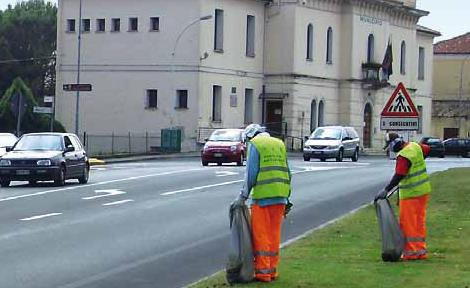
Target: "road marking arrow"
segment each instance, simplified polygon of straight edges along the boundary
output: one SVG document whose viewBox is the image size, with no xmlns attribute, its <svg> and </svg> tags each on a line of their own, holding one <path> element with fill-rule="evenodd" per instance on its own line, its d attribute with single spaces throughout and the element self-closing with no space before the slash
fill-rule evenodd
<svg viewBox="0 0 470 288">
<path fill-rule="evenodd" d="M 118 195 L 125 194 L 127 193 L 118 189 L 109 189 L 107 190 L 95 190 L 95 194 L 96 193 L 101 195 L 97 195 L 88 197 L 81 198 L 84 200 L 90 200 L 105 197 L 113 196 Z M 100 194 L 100 193 L 104 193 L 105 194 Z"/>
</svg>

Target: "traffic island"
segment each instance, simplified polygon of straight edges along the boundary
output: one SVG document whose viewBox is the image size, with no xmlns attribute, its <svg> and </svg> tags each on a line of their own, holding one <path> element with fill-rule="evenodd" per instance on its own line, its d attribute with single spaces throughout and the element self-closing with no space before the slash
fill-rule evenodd
<svg viewBox="0 0 470 288">
<path fill-rule="evenodd" d="M 276 281 L 269 283 L 269 287 L 299 287 L 303 288 L 318 287 L 358 287 L 362 288 L 393 287 L 463 287 L 470 287 L 470 221 L 470 168 L 459 168 L 433 174 L 431 178 L 433 188 L 428 209 L 428 232 L 427 239 L 429 260 L 387 263 L 381 261 L 381 241 L 374 207 L 370 205 L 354 214 L 311 234 L 282 250 L 279 270 L 280 276 Z M 216 288 L 229 286 L 225 279 L 225 272 L 220 272 L 214 276 L 189 286 L 193 288 Z M 266 283 L 255 283 L 234 285 L 234 287 L 266 287 Z M 396 203 L 396 199 L 392 199 L 391 203 Z"/>
</svg>

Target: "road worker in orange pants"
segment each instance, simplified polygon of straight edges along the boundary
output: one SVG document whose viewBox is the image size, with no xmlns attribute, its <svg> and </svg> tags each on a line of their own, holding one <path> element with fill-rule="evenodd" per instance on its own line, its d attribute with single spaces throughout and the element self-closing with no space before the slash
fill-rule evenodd
<svg viewBox="0 0 470 288">
<path fill-rule="evenodd" d="M 249 141 L 247 158 L 245 182 L 240 197 L 241 201 L 247 200 L 251 193 L 252 202 L 251 209 L 253 253 L 254 251 L 255 280 L 265 282 L 270 282 L 276 279 L 279 275 L 277 269 L 279 258 L 282 219 L 289 210 L 291 205 L 288 199 L 290 195 L 291 190 L 290 186 L 291 176 L 287 161 L 287 155 L 285 145 L 281 140 L 269 136 L 259 124 L 250 124 L 244 131 L 245 138 Z"/>
<path fill-rule="evenodd" d="M 376 195 L 376 199 L 384 199 L 388 193 L 395 187 L 399 186 L 399 217 L 400 227 L 405 238 L 404 252 L 402 256 L 402 260 L 415 260 L 427 258 L 426 232 L 426 209 L 429 198 L 431 187 L 424 160 L 430 152 L 430 146 L 413 142 L 406 142 L 396 134 L 391 133 L 388 140 L 392 151 L 397 154 L 395 174 L 388 185 L 380 192 Z"/>
</svg>

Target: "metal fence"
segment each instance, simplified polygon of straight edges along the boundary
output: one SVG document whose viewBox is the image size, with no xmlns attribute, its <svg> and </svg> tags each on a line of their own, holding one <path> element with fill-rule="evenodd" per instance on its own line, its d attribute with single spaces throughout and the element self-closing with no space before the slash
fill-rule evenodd
<svg viewBox="0 0 470 288">
<path fill-rule="evenodd" d="M 85 132 L 81 136 L 82 143 L 85 145 L 86 150 L 89 155 L 105 155 L 128 154 L 142 154 L 158 152 L 160 151 L 161 143 L 161 134 L 152 133 L 132 133 L 130 132 L 126 135 L 118 135 L 113 133 L 109 135 L 99 135 L 89 134 Z"/>
</svg>

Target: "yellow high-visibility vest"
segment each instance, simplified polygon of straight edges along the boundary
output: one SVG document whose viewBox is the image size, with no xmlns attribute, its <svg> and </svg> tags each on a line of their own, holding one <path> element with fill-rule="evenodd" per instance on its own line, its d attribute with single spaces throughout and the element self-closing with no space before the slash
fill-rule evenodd
<svg viewBox="0 0 470 288">
<path fill-rule="evenodd" d="M 413 142 L 409 142 L 398 154 L 398 155 L 406 158 L 411 162 L 411 166 L 406 177 L 400 181 L 399 185 L 400 193 L 400 199 L 404 199 L 416 197 L 421 196 L 427 194 L 431 192 L 431 185 L 429 180 L 429 176 L 427 173 L 425 161 L 423 156 L 423 152 L 419 144 Z"/>
</svg>

